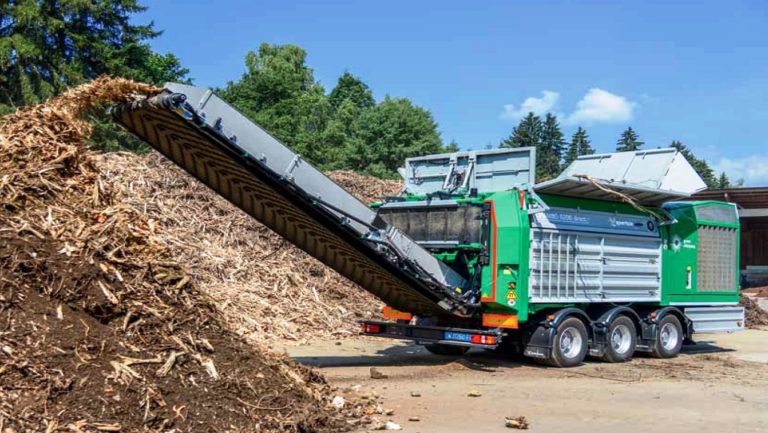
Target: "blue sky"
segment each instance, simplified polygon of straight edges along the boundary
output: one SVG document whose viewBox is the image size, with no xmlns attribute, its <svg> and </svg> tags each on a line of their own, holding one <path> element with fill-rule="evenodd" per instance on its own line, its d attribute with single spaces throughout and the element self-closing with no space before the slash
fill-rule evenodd
<svg viewBox="0 0 768 433">
<path fill-rule="evenodd" d="M 528 110 L 557 112 L 568 136 L 580 125 L 585 127 L 598 151 L 611 151 L 620 132 L 631 124 L 650 148 L 667 146 L 674 138 L 682 141 L 717 169 L 726 171 L 733 179 L 744 178 L 748 185 L 768 185 L 768 1 L 481 1 L 252 1 L 242 0 L 143 1 L 149 11 L 137 17 L 136 22 L 152 20 L 164 34 L 151 43 L 157 51 L 176 53 L 198 86 L 221 86 L 243 74 L 245 53 L 262 43 L 297 44 L 305 49 L 316 77 L 329 92 L 344 70 L 359 76 L 372 88 L 378 100 L 388 95 L 408 97 L 433 113 L 445 141 L 457 140 L 462 148 L 493 146 L 510 133 L 520 114 Z"/>
</svg>

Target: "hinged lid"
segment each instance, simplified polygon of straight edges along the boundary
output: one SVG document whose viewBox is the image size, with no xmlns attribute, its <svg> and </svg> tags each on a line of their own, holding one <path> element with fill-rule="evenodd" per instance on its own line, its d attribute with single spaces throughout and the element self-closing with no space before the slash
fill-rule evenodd
<svg viewBox="0 0 768 433">
<path fill-rule="evenodd" d="M 639 204 L 658 205 L 666 201 L 687 197 L 698 191 L 705 189 L 706 185 L 682 154 L 672 148 L 579 156 L 557 178 L 535 185 L 536 192 L 613 201 L 620 201 L 621 197 L 605 189 L 616 191 L 635 199 Z"/>
<path fill-rule="evenodd" d="M 533 185 L 535 181 L 535 148 L 527 147 L 523 148 L 482 150 L 431 155 L 406 159 L 405 167 L 399 170 L 405 181 L 405 191 L 414 194 L 426 194 L 440 191 L 450 193 L 462 190 L 467 192 L 474 188 L 480 193 L 506 190 L 518 187 L 525 187 Z"/>
</svg>

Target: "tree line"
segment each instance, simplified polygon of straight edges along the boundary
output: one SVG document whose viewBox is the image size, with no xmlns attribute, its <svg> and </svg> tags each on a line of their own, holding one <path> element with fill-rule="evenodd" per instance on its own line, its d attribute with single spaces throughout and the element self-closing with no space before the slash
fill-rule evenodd
<svg viewBox="0 0 768 433">
<path fill-rule="evenodd" d="M 323 170 L 348 169 L 381 177 L 396 177 L 396 171 L 406 157 L 457 150 L 456 143 L 443 143 L 432 113 L 406 98 L 388 96 L 376 102 L 368 85 L 350 73 L 343 73 L 329 93 L 313 77 L 313 71 L 305 64 L 306 52 L 298 46 L 262 44 L 257 51 L 247 53 L 245 60 L 246 71 L 240 79 L 229 83 L 217 93 L 272 134 Z M 160 54 L 152 50 L 148 42 L 160 34 L 152 24 L 136 25 L 131 23 L 132 16 L 147 9 L 135 0 L 61 1 L 46 0 L 11 0 L 0 3 L 0 115 L 54 96 L 67 88 L 93 79 L 103 74 L 128 78 L 160 86 L 167 81 L 192 83 L 188 71 L 173 54 Z M 104 150 L 149 151 L 148 146 L 112 123 L 102 110 L 91 114 L 90 119 L 95 126 L 91 142 L 94 147 Z"/>
<path fill-rule="evenodd" d="M 595 154 L 595 150 L 585 129 L 580 126 L 567 142 L 556 116 L 548 112 L 543 118 L 531 112 L 526 116 L 513 128 L 512 133 L 499 144 L 500 148 L 536 147 L 536 176 L 537 182 L 555 178 L 579 156 Z M 673 140 L 669 146 L 678 150 L 688 161 L 709 188 L 726 188 L 735 186 L 723 171 L 718 177 L 714 171 L 705 160 L 697 158 L 689 148 L 678 140 Z M 631 126 L 622 132 L 616 143 L 615 150 L 621 152 L 640 150 L 645 143 L 641 141 L 637 132 Z"/>
<path fill-rule="evenodd" d="M 395 177 L 397 169 L 407 157 L 459 150 L 457 142 L 444 143 L 432 114 L 407 98 L 386 96 L 378 102 L 368 85 L 350 72 L 343 73 L 328 92 L 306 64 L 306 52 L 298 46 L 262 44 L 257 50 L 245 54 L 245 74 L 216 91 L 219 95 L 273 135 L 323 170 L 347 169 L 385 178 Z M 67 88 L 93 79 L 102 74 L 124 77 L 160 86 L 167 81 L 192 83 L 189 72 L 173 54 L 161 54 L 152 50 L 148 42 L 161 34 L 152 24 L 138 25 L 130 23 L 132 16 L 147 9 L 135 0 L 57 1 L 51 0 L 8 0 L 0 4 L 0 115 L 54 96 Z M 555 115 L 548 114 L 542 118 L 530 113 L 513 130 L 511 135 L 501 142 L 501 147 L 533 146 L 537 148 L 537 179 L 553 178 L 577 156 L 594 153 L 588 134 L 580 126 L 567 143 Z M 101 110 L 90 114 L 90 119 L 95 127 L 91 142 L 93 147 L 107 151 L 115 150 L 148 151 L 148 146 L 115 125 Z M 724 172 L 718 178 L 704 160 L 697 159 L 685 145 L 676 140 L 672 145 L 682 152 L 710 187 L 723 187 L 731 185 Z M 635 150 L 643 145 L 633 128 L 627 128 L 617 143 L 617 150 Z"/>
<path fill-rule="evenodd" d="M 306 53 L 302 48 L 292 45 L 276 45 L 262 44 L 259 49 L 246 55 L 246 71 L 239 80 L 231 82 L 217 92 L 220 96 L 309 161 L 324 170 L 348 169 L 375 176 L 387 178 L 397 177 L 397 169 L 407 157 L 453 151 L 459 149 L 455 143 L 444 144 L 438 131 L 438 126 L 430 112 L 405 98 L 387 96 L 381 101 L 376 101 L 369 86 L 358 77 L 348 72 L 341 75 L 330 92 L 326 92 L 322 85 L 314 79 L 313 72 L 305 63 Z"/>
</svg>

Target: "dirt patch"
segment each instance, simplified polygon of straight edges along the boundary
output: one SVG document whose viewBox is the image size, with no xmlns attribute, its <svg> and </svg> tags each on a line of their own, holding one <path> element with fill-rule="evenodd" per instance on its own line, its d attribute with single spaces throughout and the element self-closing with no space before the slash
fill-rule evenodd
<svg viewBox="0 0 768 433">
<path fill-rule="evenodd" d="M 229 330 L 211 299 L 198 289 L 197 279 L 171 247 L 175 241 L 163 232 L 163 227 L 125 201 L 123 190 L 105 177 L 84 144 L 91 128 L 77 114 L 101 103 L 130 100 L 136 94 L 153 94 L 157 89 L 125 80 L 101 78 L 39 106 L 26 108 L 3 119 L 0 129 L 0 356 L 0 424 L 5 431 L 252 431 L 309 432 L 342 431 L 354 422 L 360 405 L 349 404 L 341 411 L 332 406 L 333 391 L 316 372 L 250 345 Z"/>
<path fill-rule="evenodd" d="M 740 292 L 743 294 L 749 294 L 755 296 L 755 297 L 768 298 L 768 287 L 753 287 L 751 288 L 745 289 Z"/>
</svg>

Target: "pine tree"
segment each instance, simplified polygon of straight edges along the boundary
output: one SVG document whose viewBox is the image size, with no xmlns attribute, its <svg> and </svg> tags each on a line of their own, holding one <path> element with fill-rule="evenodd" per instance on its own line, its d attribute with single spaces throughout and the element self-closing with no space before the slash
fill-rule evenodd
<svg viewBox="0 0 768 433">
<path fill-rule="evenodd" d="M 457 152 L 461 149 L 458 143 L 455 139 L 452 139 L 449 143 L 449 144 L 445 146 L 445 152 L 452 153 Z"/>
<path fill-rule="evenodd" d="M 125 77 L 160 85 L 165 79 L 179 80 L 189 71 L 182 69 L 176 56 L 155 54 L 146 42 L 160 34 L 152 25 L 134 25 L 131 16 L 146 10 L 134 0 L 69 1 L 28 0 L 7 2 L 0 6 L 0 111 L 10 111 L 21 106 L 38 103 L 57 94 L 66 88 L 105 74 Z"/>
<path fill-rule="evenodd" d="M 542 141 L 543 129 L 541 118 L 531 112 L 524 118 L 520 122 L 513 130 L 510 136 L 502 141 L 499 147 L 504 148 L 533 147 L 538 147 Z"/>
<path fill-rule="evenodd" d="M 690 149 L 681 142 L 674 139 L 670 146 L 679 151 L 687 160 L 709 188 L 716 188 L 718 184 L 718 180 L 713 171 L 706 161 L 697 158 Z"/>
<path fill-rule="evenodd" d="M 725 172 L 722 172 L 717 181 L 717 183 L 716 188 L 721 189 L 730 188 L 733 186 L 732 185 L 729 178 L 728 177 Z"/>
<path fill-rule="evenodd" d="M 594 154 L 595 150 L 591 146 L 591 142 L 585 130 L 580 126 L 573 135 L 570 143 L 564 157 L 563 167 L 566 167 L 575 160 L 578 156 Z"/>
<path fill-rule="evenodd" d="M 639 140 L 638 134 L 629 126 L 621 135 L 620 139 L 617 141 L 616 152 L 634 151 L 638 150 L 645 143 Z"/>
<path fill-rule="evenodd" d="M 537 179 L 544 180 L 556 177 L 560 173 L 561 169 L 560 163 L 565 145 L 565 140 L 559 124 L 555 115 L 548 113 L 544 121 L 542 132 L 542 139 L 540 144 L 537 149 Z"/>
</svg>

